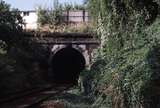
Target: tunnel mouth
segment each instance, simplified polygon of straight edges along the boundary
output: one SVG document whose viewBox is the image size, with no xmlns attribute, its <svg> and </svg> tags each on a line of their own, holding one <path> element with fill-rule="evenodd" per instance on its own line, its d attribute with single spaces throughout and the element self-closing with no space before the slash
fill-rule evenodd
<svg viewBox="0 0 160 108">
<path fill-rule="evenodd" d="M 53 80 L 55 83 L 76 84 L 78 83 L 78 80 L 81 70 L 82 72 L 85 67 L 85 59 L 83 55 L 77 50 L 71 47 L 68 47 L 64 48 L 60 50 L 53 56 L 52 61 L 52 66 Z"/>
</svg>

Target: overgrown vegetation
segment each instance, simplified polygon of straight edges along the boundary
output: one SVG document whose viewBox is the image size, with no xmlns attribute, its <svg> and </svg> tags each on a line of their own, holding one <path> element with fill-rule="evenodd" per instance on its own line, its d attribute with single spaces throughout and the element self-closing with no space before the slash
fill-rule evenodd
<svg viewBox="0 0 160 108">
<path fill-rule="evenodd" d="M 9 55 L 9 54 L 11 47 L 15 47 L 18 39 L 20 38 L 18 34 L 22 31 L 21 26 L 23 22 L 18 10 L 16 9 L 10 9 L 10 5 L 6 4 L 3 0 L 0 0 L 0 35 L 0 70 L 0 90 L 2 94 L 3 94 L 9 91 L 9 90 L 13 90 L 17 89 L 13 87 L 16 87 L 12 84 L 16 82 L 14 82 L 8 79 L 12 78 L 10 77 L 14 77 L 16 76 L 12 74 L 16 69 L 16 60 Z M 22 75 L 18 75 L 19 78 Z M 17 85 L 21 84 L 17 82 Z"/>
<path fill-rule="evenodd" d="M 96 53 L 96 57 L 95 61 L 98 62 L 93 66 L 91 70 L 94 74 L 92 85 L 93 87 L 93 92 L 97 99 L 96 103 L 91 107 L 98 108 L 143 108 L 159 108 L 160 99 L 159 98 L 157 89 L 159 88 L 159 67 L 160 61 L 159 56 L 159 27 L 159 23 L 160 19 L 158 14 L 159 12 L 159 6 L 156 1 L 148 0 L 98 0 L 88 0 L 88 4 L 91 11 L 92 16 L 94 17 L 93 22 L 98 35 L 101 40 L 101 46 Z"/>
<path fill-rule="evenodd" d="M 89 0 L 84 1 L 88 6 L 93 17 L 93 26 L 98 36 L 101 40 L 101 44 L 100 48 L 95 51 L 94 58 L 94 63 L 91 68 L 90 72 L 84 72 L 84 75 L 80 75 L 83 77 L 89 77 L 89 82 L 87 78 L 86 83 L 87 87 L 92 89 L 85 92 L 91 93 L 92 99 L 96 101 L 89 107 L 96 108 L 160 108 L 160 96 L 159 98 L 160 80 L 160 33 L 159 0 Z M 34 60 L 27 61 L 30 56 L 29 52 L 34 51 L 29 47 L 24 47 L 23 45 L 24 50 L 17 46 L 22 45 L 20 34 L 22 30 L 21 26 L 23 23 L 18 10 L 11 10 L 9 5 L 1 0 L 0 3 L 0 71 L 0 90 L 4 90 L 0 93 L 4 93 L 8 90 L 14 91 L 19 87 L 23 88 L 26 83 L 25 79 L 29 71 L 28 68 L 34 68 L 25 64 L 30 64 Z M 51 28 L 52 28 L 59 24 L 60 20 L 57 20 L 60 16 L 63 9 L 61 5 L 60 5 L 55 1 L 55 10 L 47 11 L 39 7 L 38 13 L 39 17 L 38 21 L 39 21 L 41 25 L 47 24 L 51 24 Z M 30 79 L 34 79 L 34 72 L 30 72 Z M 69 6 L 66 7 L 67 10 L 73 8 Z M 23 61 L 21 56 L 25 57 L 28 59 L 23 58 Z M 22 72 L 27 73 L 22 75 Z M 38 55 L 35 53 L 34 57 Z M 17 58 L 21 59 L 19 62 Z M 19 80 L 23 81 L 25 82 L 20 82 Z M 10 84 L 9 86 L 6 84 Z M 65 30 L 69 31 L 68 29 Z"/>
<path fill-rule="evenodd" d="M 0 42 L 2 46 L 6 46 L 9 47 L 14 44 L 16 39 L 18 38 L 17 33 L 21 31 L 22 31 L 22 26 L 23 22 L 19 12 L 17 9 L 10 9 L 10 5 L 7 4 L 2 0 L 0 2 L 0 34 L 1 34 L 0 38 L 1 42 Z M 3 44 L 5 43 L 6 45 Z"/>
<path fill-rule="evenodd" d="M 75 24 L 73 23 L 67 22 L 67 15 L 65 16 L 63 13 L 66 12 L 66 15 L 67 13 L 67 11 L 74 11 L 78 10 L 78 11 L 82 10 L 80 11 L 86 10 L 86 6 L 80 5 L 74 4 L 76 5 L 70 4 L 61 4 L 57 1 L 59 0 L 54 0 L 53 3 L 54 4 L 53 7 L 49 8 L 40 6 L 39 7 L 37 11 L 38 17 L 39 30 L 42 31 L 59 32 L 90 32 L 91 30 L 91 29 L 90 25 L 85 22 L 80 24 L 79 22 L 79 24 Z"/>
<path fill-rule="evenodd" d="M 33 55 L 33 49 L 34 45 L 33 44 L 31 48 L 30 46 L 31 42 L 27 42 L 29 41 L 24 39 L 23 29 L 22 31 L 23 22 L 20 13 L 17 9 L 11 9 L 9 5 L 2 0 L 0 0 L 0 89 L 1 93 L 0 96 L 1 96 L 7 93 L 12 92 L 19 91 L 23 89 L 32 87 L 36 85 L 38 81 L 36 81 L 33 77 L 35 77 L 36 76 L 34 72 L 34 66 L 31 65 L 36 61 L 34 60 L 31 59 L 36 57 L 34 56 Z"/>
<path fill-rule="evenodd" d="M 40 25 L 41 26 L 45 25 L 46 24 L 50 25 L 51 26 L 55 26 L 59 24 L 60 24 L 60 18 L 62 14 L 62 9 L 63 9 L 61 4 L 59 4 L 58 0 L 55 0 L 54 3 L 54 7 L 50 8 L 52 9 L 43 8 L 40 6 L 37 11 L 38 17 L 38 22 Z"/>
</svg>

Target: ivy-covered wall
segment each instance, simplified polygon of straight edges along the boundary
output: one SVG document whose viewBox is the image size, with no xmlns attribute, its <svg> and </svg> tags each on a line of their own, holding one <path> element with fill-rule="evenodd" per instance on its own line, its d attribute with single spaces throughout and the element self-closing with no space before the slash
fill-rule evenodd
<svg viewBox="0 0 160 108">
<path fill-rule="evenodd" d="M 95 65 L 90 69 L 93 73 L 93 80 L 92 84 L 93 88 L 93 93 L 96 97 L 96 101 L 93 105 L 94 108 L 156 108 L 160 108 L 160 101 L 158 89 L 160 88 L 159 80 L 160 78 L 159 68 L 160 62 L 160 50 L 159 46 L 160 18 L 158 13 L 159 9 L 159 5 L 156 1 L 148 0 L 98 0 L 89 0 L 88 4 L 91 11 L 91 13 L 94 18 L 93 20 L 97 34 L 101 40 L 101 48 L 97 50 L 96 54 Z M 98 62 L 102 60 L 104 62 Z"/>
</svg>

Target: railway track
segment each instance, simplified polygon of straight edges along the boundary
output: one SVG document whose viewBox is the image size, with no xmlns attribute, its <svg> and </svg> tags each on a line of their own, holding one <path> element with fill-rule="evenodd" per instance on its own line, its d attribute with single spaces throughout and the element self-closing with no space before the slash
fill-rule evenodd
<svg viewBox="0 0 160 108">
<path fill-rule="evenodd" d="M 66 84 L 68 85 L 63 85 L 59 86 L 55 85 L 45 88 L 37 90 L 39 89 L 37 89 L 30 91 L 29 91 L 25 93 L 15 94 L 11 96 L 6 97 L 2 99 L 0 99 L 0 108 L 34 108 L 38 105 L 42 103 L 50 98 L 60 94 L 72 87 L 72 85 L 70 85 Z"/>
<path fill-rule="evenodd" d="M 0 104 L 6 103 L 10 101 L 12 101 L 16 99 L 18 99 L 24 96 L 32 94 L 38 92 L 46 90 L 52 88 L 52 86 L 46 86 L 48 87 L 38 88 L 32 88 L 21 91 L 16 92 L 7 94 L 0 97 Z"/>
</svg>

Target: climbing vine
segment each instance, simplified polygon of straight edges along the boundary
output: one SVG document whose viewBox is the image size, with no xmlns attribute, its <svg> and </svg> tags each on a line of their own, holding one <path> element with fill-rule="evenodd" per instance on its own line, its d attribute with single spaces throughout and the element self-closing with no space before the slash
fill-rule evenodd
<svg viewBox="0 0 160 108">
<path fill-rule="evenodd" d="M 145 0 L 147 1 L 139 0 L 140 1 L 134 0 L 89 0 L 89 6 L 91 13 L 93 17 L 95 28 L 101 40 L 101 47 L 98 54 L 105 63 L 104 65 L 97 64 L 96 69 L 90 69 L 96 73 L 97 73 L 94 79 L 93 83 L 96 88 L 97 89 L 93 91 L 100 93 L 96 95 L 99 99 L 97 103 L 92 106 L 98 108 L 106 107 L 109 108 L 138 108 L 145 107 L 146 104 L 152 106 L 150 102 L 146 103 L 146 95 L 148 95 L 146 92 L 148 87 L 148 83 L 151 82 L 155 73 L 153 68 L 151 68 L 151 65 L 155 65 L 154 62 L 159 63 L 159 58 L 152 55 L 159 56 L 158 54 L 155 54 L 155 46 L 159 46 L 158 34 L 159 30 L 155 28 L 154 23 L 159 21 L 158 12 L 158 7 L 159 7 L 158 3 L 151 0 Z M 154 38 L 153 31 L 154 29 L 157 34 L 156 38 Z M 156 47 L 157 51 L 160 50 Z M 160 27 L 158 24 L 156 26 Z M 150 59 L 152 62 L 151 64 Z M 147 29 L 150 28 L 150 30 Z"/>
</svg>

